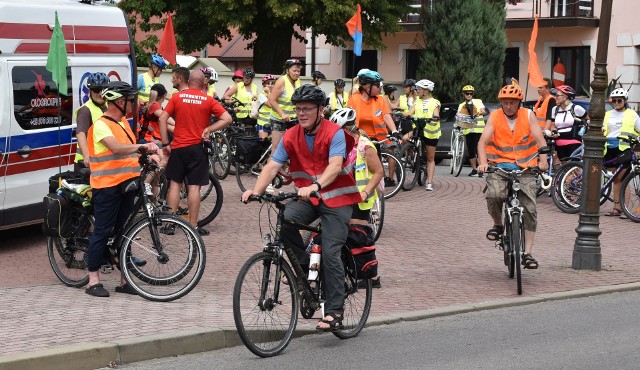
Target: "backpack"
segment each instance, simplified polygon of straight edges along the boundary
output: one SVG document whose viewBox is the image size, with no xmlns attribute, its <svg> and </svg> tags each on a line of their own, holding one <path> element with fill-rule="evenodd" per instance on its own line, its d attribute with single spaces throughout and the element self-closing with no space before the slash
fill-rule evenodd
<svg viewBox="0 0 640 370">
<path fill-rule="evenodd" d="M 369 279 L 377 276 L 378 261 L 375 252 L 376 248 L 374 244 L 373 231 L 369 226 L 363 225 L 355 225 L 353 224 L 349 226 L 349 231 L 346 244 L 348 251 L 346 254 L 346 270 L 353 278 L 360 279 Z"/>
<path fill-rule="evenodd" d="M 247 137 L 240 137 L 236 139 L 236 147 L 235 156 L 234 160 L 242 164 L 253 164 L 257 162 L 260 158 L 266 148 L 264 143 L 260 138 L 253 136 Z"/>
</svg>

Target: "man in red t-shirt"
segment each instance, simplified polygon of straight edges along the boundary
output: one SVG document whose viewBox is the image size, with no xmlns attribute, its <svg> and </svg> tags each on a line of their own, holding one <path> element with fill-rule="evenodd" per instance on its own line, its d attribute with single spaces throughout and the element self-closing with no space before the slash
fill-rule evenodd
<svg viewBox="0 0 640 370">
<path fill-rule="evenodd" d="M 163 150 L 167 157 L 171 152 L 165 173 L 170 182 L 169 190 L 167 196 L 167 204 L 174 213 L 178 207 L 180 188 L 186 177 L 188 184 L 188 202 L 190 223 L 196 228 L 201 235 L 207 235 L 209 232 L 197 226 L 200 203 L 200 186 L 208 184 L 209 164 L 206 152 L 202 146 L 202 141 L 208 141 L 210 133 L 224 128 L 230 125 L 232 119 L 229 113 L 213 98 L 202 92 L 204 85 L 204 75 L 200 70 L 191 71 L 188 83 L 189 88 L 173 95 L 159 119 Z M 175 121 L 174 136 L 172 143 L 168 144 L 167 121 L 172 115 Z M 211 114 L 218 118 L 214 124 L 210 125 Z"/>
</svg>

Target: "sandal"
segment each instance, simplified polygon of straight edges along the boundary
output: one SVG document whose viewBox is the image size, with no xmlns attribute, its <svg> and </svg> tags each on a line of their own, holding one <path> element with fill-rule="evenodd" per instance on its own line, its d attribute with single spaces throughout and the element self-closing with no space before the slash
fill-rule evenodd
<svg viewBox="0 0 640 370">
<path fill-rule="evenodd" d="M 501 225 L 494 225 L 486 234 L 486 238 L 491 241 L 495 241 L 499 239 L 500 237 L 504 232 L 504 227 Z"/>
<path fill-rule="evenodd" d="M 523 265 L 525 269 L 537 269 L 538 267 L 538 261 L 529 254 L 525 253 L 522 256 L 522 265 Z"/>
<path fill-rule="evenodd" d="M 91 286 L 86 289 L 85 290 L 86 293 L 92 296 L 99 297 L 109 297 L 109 292 L 104 288 L 103 284 L 99 283 Z"/>
<path fill-rule="evenodd" d="M 344 327 L 342 324 L 343 319 L 343 315 L 339 315 L 335 313 L 327 313 L 326 317 L 331 317 L 333 320 L 327 320 L 323 318 L 318 324 L 323 323 L 328 324 L 328 327 L 322 327 L 316 326 L 317 330 L 325 332 L 332 332 L 343 329 Z"/>
<path fill-rule="evenodd" d="M 603 215 L 607 216 L 611 216 L 620 217 L 622 214 L 622 210 L 614 208 L 608 212 Z"/>
<path fill-rule="evenodd" d="M 133 288 L 128 284 L 126 284 L 122 286 L 116 286 L 115 291 L 118 293 L 122 293 L 134 295 L 138 295 L 134 288 Z"/>
</svg>

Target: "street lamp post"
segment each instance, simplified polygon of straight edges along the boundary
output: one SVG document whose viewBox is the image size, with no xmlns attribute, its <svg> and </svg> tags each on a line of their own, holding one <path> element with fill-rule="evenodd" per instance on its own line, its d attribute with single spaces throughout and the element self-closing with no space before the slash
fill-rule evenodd
<svg viewBox="0 0 640 370">
<path fill-rule="evenodd" d="M 589 111 L 590 121 L 589 130 L 583 139 L 584 143 L 582 194 L 579 224 L 576 229 L 577 235 L 574 246 L 572 265 L 573 269 L 582 270 L 582 269 L 599 271 L 601 267 L 601 257 L 599 218 L 602 166 L 605 138 L 602 133 L 602 127 L 605 110 L 605 91 L 608 85 L 608 77 L 606 69 L 611 17 L 612 0 L 603 0 L 601 10 L 596 57 L 593 75 L 595 79 L 591 82 L 592 92 Z"/>
</svg>

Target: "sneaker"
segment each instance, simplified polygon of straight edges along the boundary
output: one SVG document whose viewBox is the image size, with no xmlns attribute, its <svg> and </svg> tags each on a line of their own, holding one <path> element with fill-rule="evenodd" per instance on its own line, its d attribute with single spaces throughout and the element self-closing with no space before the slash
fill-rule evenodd
<svg viewBox="0 0 640 370">
<path fill-rule="evenodd" d="M 207 230 L 200 227 L 197 227 L 196 230 L 200 236 L 206 236 L 210 234 L 211 233 Z"/>
<path fill-rule="evenodd" d="M 392 187 L 396 185 L 396 181 L 389 177 L 385 177 L 384 180 L 385 187 Z"/>
<path fill-rule="evenodd" d="M 145 266 L 147 263 L 147 261 L 143 259 L 134 256 L 130 258 L 133 264 L 139 267 Z"/>
<path fill-rule="evenodd" d="M 166 235 L 173 235 L 175 234 L 176 226 L 174 223 L 170 223 L 168 224 L 167 224 L 160 229 L 160 232 Z"/>
<path fill-rule="evenodd" d="M 478 173 L 478 177 L 481 178 L 483 178 L 483 173 Z"/>
<path fill-rule="evenodd" d="M 432 185 L 433 184 L 429 183 L 425 185 L 425 190 L 429 191 L 433 191 L 434 190 Z"/>
<path fill-rule="evenodd" d="M 479 176 L 477 170 L 473 169 L 468 175 L 470 177 L 477 177 Z"/>
</svg>

